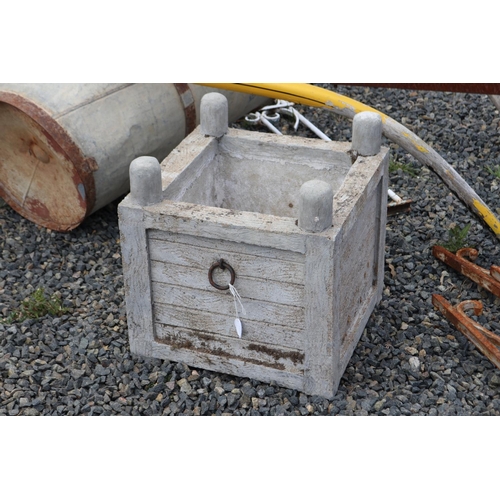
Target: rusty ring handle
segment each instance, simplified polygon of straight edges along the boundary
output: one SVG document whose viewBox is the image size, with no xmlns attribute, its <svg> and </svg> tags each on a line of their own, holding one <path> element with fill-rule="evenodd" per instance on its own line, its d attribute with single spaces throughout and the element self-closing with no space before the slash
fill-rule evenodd
<svg viewBox="0 0 500 500">
<path fill-rule="evenodd" d="M 226 262 L 221 258 L 210 267 L 208 274 L 209 283 L 214 287 L 219 290 L 229 290 L 229 285 L 222 286 L 216 283 L 213 279 L 212 275 L 213 271 L 217 268 L 221 268 L 223 270 L 227 269 L 230 273 L 231 277 L 230 284 L 234 285 L 236 277 L 234 269 Z"/>
</svg>

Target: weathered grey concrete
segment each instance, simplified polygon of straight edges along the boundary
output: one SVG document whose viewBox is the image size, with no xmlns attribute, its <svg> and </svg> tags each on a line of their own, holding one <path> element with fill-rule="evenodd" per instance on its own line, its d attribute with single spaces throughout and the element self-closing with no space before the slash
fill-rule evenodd
<svg viewBox="0 0 500 500">
<path fill-rule="evenodd" d="M 161 201 L 162 193 L 161 168 L 157 159 L 153 157 L 145 156 L 136 159 L 131 162 L 129 175 L 130 177 L 130 193 L 132 198 L 137 204 L 145 206 L 151 205 Z"/>
<path fill-rule="evenodd" d="M 280 216 L 298 218 L 299 192 L 303 183 L 313 179 L 318 179 L 330 184 L 335 193 L 340 189 L 351 167 L 351 160 L 347 153 L 349 144 L 335 143 L 302 138 L 265 133 L 257 134 L 239 129 L 236 134 L 231 129 L 220 141 L 215 172 L 216 182 L 214 188 L 213 206 Z"/>
<path fill-rule="evenodd" d="M 330 184 L 320 180 L 314 179 L 304 183 L 300 189 L 298 226 L 302 229 L 311 232 L 321 232 L 332 226 L 333 204 L 333 190 Z"/>
<path fill-rule="evenodd" d="M 188 365 L 279 384 L 308 393 L 331 397 L 335 394 L 342 375 L 375 305 L 380 299 L 383 287 L 383 259 L 385 238 L 388 150 L 384 148 L 375 156 L 359 157 L 352 166 L 348 153 L 352 144 L 282 136 L 230 129 L 220 138 L 206 137 L 200 126 L 161 163 L 163 190 L 161 202 L 150 205 L 139 205 L 132 192 L 119 206 L 119 215 L 130 344 L 132 353 L 183 362 Z M 246 313 L 238 315 L 244 328 L 240 339 L 234 327 L 235 307 L 231 292 L 218 290 L 209 283 L 208 270 L 221 259 L 233 267 L 236 276 L 235 285 Z M 322 232 L 305 231 L 298 222 L 303 210 L 309 220 L 317 217 L 324 227 Z M 304 184 L 306 203 L 319 201 L 316 213 L 311 207 L 302 208 L 299 194 Z"/>
<path fill-rule="evenodd" d="M 369 156 L 376 155 L 380 151 L 382 138 L 382 121 L 380 115 L 374 112 L 365 111 L 354 116 L 353 120 L 352 143 L 352 149 L 362 156 Z"/>
<path fill-rule="evenodd" d="M 347 153 L 350 147 L 349 143 L 330 142 L 264 133 L 260 134 L 243 130 L 231 129 L 220 139 L 194 133 L 184 140 L 182 149 L 176 148 L 168 158 L 168 168 L 162 167 L 163 198 L 214 207 L 260 213 L 284 217 L 298 217 L 299 194 L 302 184 L 308 180 L 319 179 L 331 185 L 334 193 L 340 189 L 351 167 L 351 159 Z"/>
<path fill-rule="evenodd" d="M 204 95 L 201 100 L 200 111 L 200 117 L 201 133 L 210 136 L 220 138 L 228 131 L 228 105 L 227 98 L 221 94 L 215 92 Z"/>
</svg>

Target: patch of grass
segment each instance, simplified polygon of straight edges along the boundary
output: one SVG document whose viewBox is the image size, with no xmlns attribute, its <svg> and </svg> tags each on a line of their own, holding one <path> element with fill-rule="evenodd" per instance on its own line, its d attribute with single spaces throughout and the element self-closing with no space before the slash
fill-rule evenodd
<svg viewBox="0 0 500 500">
<path fill-rule="evenodd" d="M 454 253 L 460 249 L 466 247 L 472 246 L 467 242 L 468 238 L 468 233 L 470 229 L 471 223 L 467 223 L 463 228 L 456 226 L 449 229 L 448 234 L 448 240 L 445 242 L 440 242 L 439 245 Z"/>
<path fill-rule="evenodd" d="M 389 163 L 389 173 L 394 173 L 400 170 L 406 173 L 412 177 L 416 177 L 417 175 L 417 171 L 413 168 L 410 165 L 399 162 L 396 161 L 391 159 Z"/>
<path fill-rule="evenodd" d="M 498 178 L 500 178 L 500 165 L 498 165 L 493 167 L 486 166 L 485 169 L 492 175 Z"/>
<path fill-rule="evenodd" d="M 8 317 L 3 320 L 6 323 L 11 324 L 15 322 L 22 322 L 28 319 L 37 319 L 47 315 L 60 316 L 69 310 L 63 307 L 61 299 L 54 294 L 48 298 L 42 288 L 38 288 L 27 298 L 22 302 L 19 308 L 11 313 Z"/>
</svg>

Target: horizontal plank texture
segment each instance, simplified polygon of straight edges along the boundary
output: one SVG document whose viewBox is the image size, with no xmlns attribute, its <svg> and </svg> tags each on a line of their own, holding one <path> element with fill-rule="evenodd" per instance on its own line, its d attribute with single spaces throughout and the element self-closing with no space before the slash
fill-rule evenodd
<svg viewBox="0 0 500 500">
<path fill-rule="evenodd" d="M 304 346 L 303 334 L 304 326 L 304 255 L 292 252 L 205 238 L 200 238 L 156 230 L 148 230 L 148 241 L 156 339 L 173 347 L 188 344 L 196 351 L 207 350 L 209 345 L 214 351 L 239 359 L 272 366 L 276 369 L 290 370 L 290 357 L 285 356 L 285 361 L 273 361 L 269 356 L 288 348 L 293 354 L 293 366 L 301 366 Z M 235 286 L 241 298 L 241 302 L 245 310 L 243 315 L 238 303 L 238 313 L 243 325 L 242 339 L 238 338 L 233 322 L 236 316 L 235 300 L 229 291 L 218 290 L 211 285 L 208 279 L 209 267 L 221 258 L 232 266 L 236 274 Z M 216 279 L 222 286 L 229 281 L 229 273 L 221 271 Z"/>
</svg>

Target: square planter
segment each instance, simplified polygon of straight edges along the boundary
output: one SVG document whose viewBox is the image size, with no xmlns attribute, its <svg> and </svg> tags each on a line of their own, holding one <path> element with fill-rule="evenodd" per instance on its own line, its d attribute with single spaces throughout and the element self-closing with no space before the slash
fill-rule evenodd
<svg viewBox="0 0 500 500">
<path fill-rule="evenodd" d="M 369 317 L 382 294 L 389 149 L 380 146 L 381 129 L 378 115 L 362 113 L 354 118 L 352 144 L 228 129 L 224 98 L 219 93 L 204 96 L 201 108 L 201 124 L 160 164 L 152 157 L 142 157 L 132 162 L 130 172 L 131 192 L 119 205 L 119 213 L 130 349 L 135 354 L 181 362 L 196 367 L 277 384 L 311 394 L 332 397 Z M 236 316 L 242 321 L 241 337 L 235 326 Z M 238 291 L 240 303 L 232 293 Z M 231 281 L 234 288 L 226 289 Z"/>
</svg>

